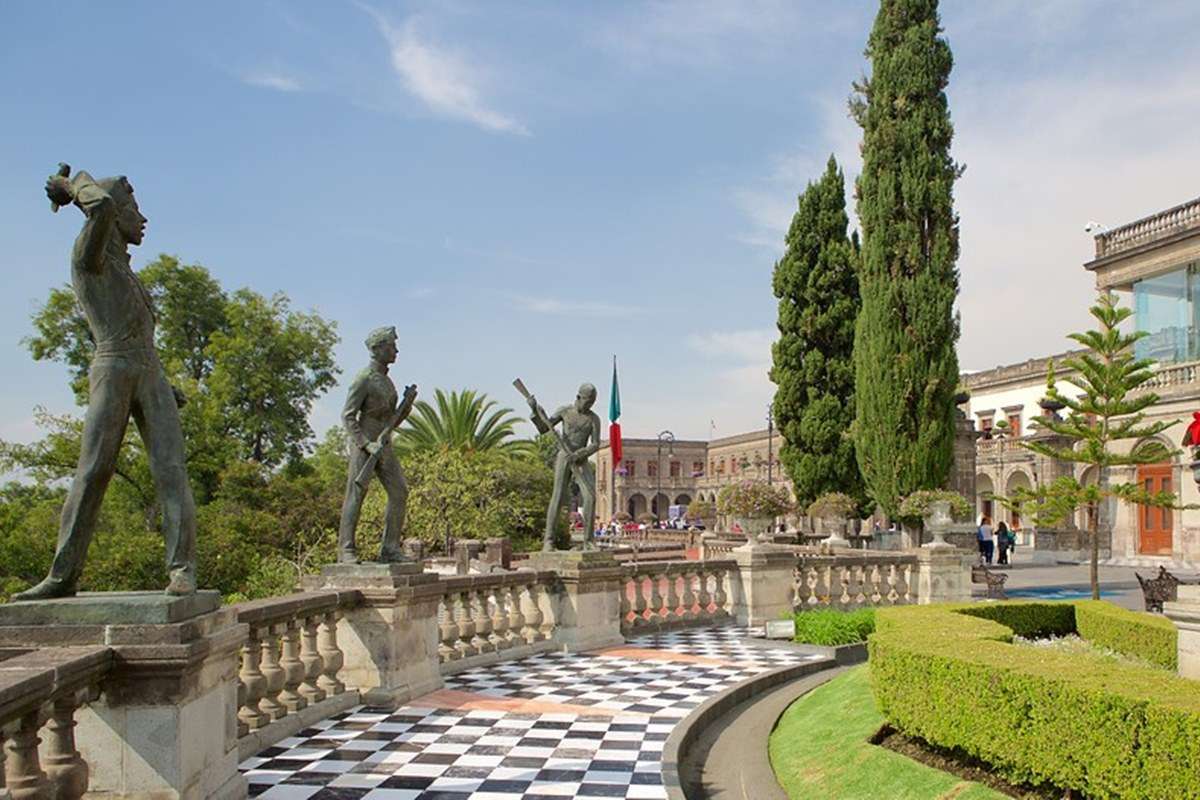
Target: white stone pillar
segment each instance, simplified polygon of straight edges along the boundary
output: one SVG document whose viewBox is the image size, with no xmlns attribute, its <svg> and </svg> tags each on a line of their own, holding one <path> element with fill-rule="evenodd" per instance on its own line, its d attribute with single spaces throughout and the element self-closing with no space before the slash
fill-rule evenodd
<svg viewBox="0 0 1200 800">
<path fill-rule="evenodd" d="M 918 564 L 917 589 L 917 603 L 924 604 L 947 602 L 966 602 L 971 600 L 971 568 L 976 559 L 975 554 L 953 547 L 921 547 L 916 551 Z"/>
<path fill-rule="evenodd" d="M 733 549 L 731 553 L 738 566 L 736 573 L 731 573 L 733 613 L 739 625 L 755 627 L 764 626 L 765 622 L 793 612 L 794 598 L 794 575 L 797 555 L 789 549 L 775 545 L 758 543 L 752 540 L 746 544 Z"/>
<path fill-rule="evenodd" d="M 1164 613 L 1176 626 L 1178 633 L 1177 647 L 1178 657 L 1178 674 L 1182 677 L 1200 681 L 1200 585 L 1180 585 L 1178 589 L 1178 601 L 1164 603 Z"/>
<path fill-rule="evenodd" d="M 620 627 L 620 594 L 623 590 L 625 570 L 608 552 L 595 550 L 582 551 L 572 550 L 535 554 L 526 562 L 532 569 L 554 571 L 558 577 L 560 589 L 553 597 L 556 614 L 552 637 L 555 643 L 571 653 L 623 644 L 624 640 Z"/>
<path fill-rule="evenodd" d="M 338 676 L 349 686 L 358 689 L 363 704 L 393 710 L 409 700 L 441 688 L 443 684 L 439 670 L 437 612 L 441 591 L 436 574 L 423 573 L 418 563 L 383 564 L 329 564 L 320 575 L 306 578 L 303 585 L 309 591 L 356 590 L 362 594 L 362 603 L 347 609 L 338 620 L 337 641 L 345 662 Z"/>
</svg>

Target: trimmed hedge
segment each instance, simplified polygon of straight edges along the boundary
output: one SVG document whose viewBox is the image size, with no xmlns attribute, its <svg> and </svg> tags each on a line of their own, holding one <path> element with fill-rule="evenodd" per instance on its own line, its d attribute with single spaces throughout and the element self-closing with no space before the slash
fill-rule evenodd
<svg viewBox="0 0 1200 800">
<path fill-rule="evenodd" d="M 1123 654 L 1139 658 L 1174 672 L 1178 665 L 1177 630 L 1172 622 L 1164 617 L 1126 610 L 1107 602 L 1087 600 L 1074 603 L 1076 630 L 1079 636 L 1093 643 Z"/>
<path fill-rule="evenodd" d="M 1050 648 L 1013 648 L 1014 631 L 1023 635 L 1060 634 L 1076 631 L 1081 606 L 1084 632 L 1100 630 L 1104 646 L 1144 658 L 1161 654 L 1161 629 L 1151 616 L 1098 607 L 1090 603 L 1003 603 L 967 606 L 914 606 L 880 609 L 869 645 L 872 688 L 883 715 L 898 729 L 942 747 L 958 749 L 985 762 L 1013 782 L 1077 789 L 1094 798 L 1133 798 L 1137 800 L 1200 797 L 1200 684 L 1158 669 L 1069 654 Z"/>
<path fill-rule="evenodd" d="M 822 646 L 836 646 L 864 642 L 875 627 L 875 609 L 869 607 L 850 611 L 843 611 L 836 609 L 817 609 L 798 612 L 794 615 L 796 626 L 795 641 Z"/>
</svg>

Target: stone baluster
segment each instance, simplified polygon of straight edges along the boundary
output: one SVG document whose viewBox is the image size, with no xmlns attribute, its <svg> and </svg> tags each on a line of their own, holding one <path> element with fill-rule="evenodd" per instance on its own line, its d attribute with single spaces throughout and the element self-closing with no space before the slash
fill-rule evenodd
<svg viewBox="0 0 1200 800">
<path fill-rule="evenodd" d="M 524 643 L 522 632 L 525 626 L 525 618 L 521 608 L 521 597 L 525 587 L 517 584 L 502 589 L 506 596 L 506 606 L 508 610 L 508 618 L 506 636 L 508 640 L 509 646 L 517 646 Z"/>
<path fill-rule="evenodd" d="M 729 607 L 729 597 L 726 587 L 726 579 L 727 573 L 725 569 L 718 568 L 714 570 L 714 589 L 713 604 L 715 608 L 714 615 L 718 621 L 723 621 L 727 619 L 731 616 L 731 611 Z"/>
<path fill-rule="evenodd" d="M 661 583 L 665 576 L 658 572 L 652 572 L 648 575 L 650 584 L 649 603 L 650 621 L 656 625 L 661 624 L 664 618 L 663 613 L 664 599 L 661 588 Z"/>
<path fill-rule="evenodd" d="M 621 582 L 619 592 L 619 603 L 620 625 L 623 634 L 629 632 L 633 624 L 631 621 L 630 616 L 632 609 L 632 604 L 629 597 L 631 591 L 636 585 L 636 577 L 630 580 Z"/>
<path fill-rule="evenodd" d="M 495 650 L 500 651 L 511 647 L 511 642 L 508 636 L 509 616 L 507 609 L 507 588 L 502 586 L 497 586 L 489 593 L 491 600 L 491 631 L 489 638 Z"/>
<path fill-rule="evenodd" d="M 272 721 L 278 720 L 286 716 L 287 710 L 279 698 L 284 687 L 285 673 L 280 664 L 279 638 L 274 625 L 265 625 L 260 630 L 260 637 L 262 656 L 260 669 L 265 679 L 265 688 L 263 697 L 259 703 L 259 708 Z"/>
<path fill-rule="evenodd" d="M 318 683 L 323 664 L 317 644 L 319 619 L 315 616 L 307 616 L 302 620 L 301 635 L 301 650 L 300 659 L 304 672 L 304 677 L 299 689 L 300 693 L 310 705 L 318 703 L 325 699 L 325 693 L 320 687 Z"/>
<path fill-rule="evenodd" d="M 491 640 L 492 626 L 491 619 L 488 613 L 487 605 L 488 589 L 473 589 L 469 593 L 472 621 L 475 628 L 475 634 L 472 638 L 471 643 L 476 653 L 481 654 L 495 652 L 495 645 Z"/>
<path fill-rule="evenodd" d="M 461 655 L 455 646 L 458 635 L 458 629 L 453 612 L 453 596 L 444 594 L 438 605 L 438 621 L 439 639 L 438 650 L 440 663 L 446 663 L 459 659 Z"/>
<path fill-rule="evenodd" d="M 820 598 L 825 604 L 830 605 L 835 602 L 834 595 L 836 580 L 834 576 L 834 568 L 829 565 L 825 565 L 821 570 Z"/>
<path fill-rule="evenodd" d="M 344 662 L 344 655 L 338 644 L 337 635 L 337 627 L 338 613 L 335 609 L 325 613 L 319 632 L 318 641 L 318 651 L 322 659 L 322 671 L 317 685 L 330 697 L 340 694 L 345 691 L 345 686 L 338 676 Z"/>
<path fill-rule="evenodd" d="M 521 631 L 523 637 L 527 644 L 533 644 L 543 640 L 541 632 L 541 626 L 543 622 L 543 617 L 538 596 L 541 590 L 540 583 L 535 580 L 524 587 L 521 599 L 521 609 L 525 619 L 525 624 Z"/>
<path fill-rule="evenodd" d="M 634 600 L 633 605 L 633 626 L 635 631 L 646 625 L 646 614 L 648 607 L 646 592 L 646 582 L 649 576 L 637 569 L 633 579 Z"/>
<path fill-rule="evenodd" d="M 558 610 L 550 593 L 545 586 L 539 585 L 537 598 L 541 616 L 541 621 L 539 629 L 540 637 L 542 641 L 550 640 L 553 636 L 558 623 Z"/>
<path fill-rule="evenodd" d="M 269 721 L 269 717 L 260 710 L 259 703 L 265 695 L 266 687 L 266 679 L 260 670 L 262 650 L 258 629 L 251 628 L 246 642 L 241 649 L 241 664 L 239 676 L 242 697 L 239 697 L 240 704 L 238 714 L 240 736 L 262 727 Z"/>
<path fill-rule="evenodd" d="M 686 572 L 676 575 L 667 569 L 663 575 L 666 586 L 664 601 L 665 613 L 664 622 L 672 622 L 678 619 L 685 619 L 686 610 L 683 606 L 683 601 L 678 585 L 681 581 L 686 588 L 687 578 Z"/>
<path fill-rule="evenodd" d="M 711 571 L 701 566 L 696 572 L 697 578 L 697 592 L 698 616 L 703 619 L 710 619 L 713 615 L 710 609 L 712 598 L 708 588 L 711 575 Z"/>
<path fill-rule="evenodd" d="M 881 595 L 879 590 L 880 578 L 880 568 L 878 564 L 872 564 L 865 569 L 865 585 L 863 591 L 865 598 L 865 602 L 871 605 L 880 605 Z"/>
<path fill-rule="evenodd" d="M 45 762 L 45 772 L 56 800 L 79 800 L 87 791 L 89 780 L 89 768 L 76 747 L 75 736 L 75 712 L 79 705 L 75 692 L 56 699 L 53 703 L 47 726 L 48 735 Z"/>
<path fill-rule="evenodd" d="M 691 569 L 687 569 L 680 575 L 682 592 L 681 593 L 681 603 L 680 618 L 685 621 L 691 621 L 697 619 L 697 613 L 695 608 L 697 600 L 694 588 L 694 582 L 696 578 L 696 573 Z"/>
<path fill-rule="evenodd" d="M 912 564 L 905 564 L 899 571 L 901 575 L 901 593 L 902 602 L 909 603 L 913 601 L 911 588 L 912 574 Z"/>
<path fill-rule="evenodd" d="M 284 624 L 281 636 L 281 655 L 280 666 L 283 671 L 283 686 L 278 699 L 285 707 L 288 713 L 295 713 L 307 707 L 307 699 L 299 692 L 305 676 L 305 667 L 300 658 L 300 628 L 298 619 L 290 619 Z"/>
<path fill-rule="evenodd" d="M 467 658 L 477 653 L 471 641 L 475 638 L 475 628 L 471 618 L 471 608 L 469 590 L 461 590 L 454 593 L 455 608 L 454 612 L 458 635 L 454 645 L 461 658 Z"/>
<path fill-rule="evenodd" d="M 14 800 L 42 800 L 50 795 L 51 789 L 46 776 L 41 767 L 38 754 L 40 719 L 38 711 L 34 710 L 22 716 L 8 746 L 8 790 Z"/>
</svg>

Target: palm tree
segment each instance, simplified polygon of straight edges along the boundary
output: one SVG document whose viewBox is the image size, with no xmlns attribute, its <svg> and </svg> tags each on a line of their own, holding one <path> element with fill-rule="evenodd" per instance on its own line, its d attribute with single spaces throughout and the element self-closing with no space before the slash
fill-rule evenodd
<svg viewBox="0 0 1200 800">
<path fill-rule="evenodd" d="M 469 390 L 446 392 L 438 388 L 435 392 L 435 406 L 424 400 L 417 401 L 405 425 L 398 433 L 395 444 L 401 454 L 443 447 L 474 451 L 497 451 L 506 455 L 529 455 L 533 450 L 533 442 L 515 438 L 515 426 L 520 420 L 509 407 L 497 408 L 496 401 L 488 399 L 485 394 Z"/>
</svg>

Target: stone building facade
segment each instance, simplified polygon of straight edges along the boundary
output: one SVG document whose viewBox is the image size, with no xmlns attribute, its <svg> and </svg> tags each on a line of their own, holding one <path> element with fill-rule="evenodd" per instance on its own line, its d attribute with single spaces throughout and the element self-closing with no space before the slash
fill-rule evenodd
<svg viewBox="0 0 1200 800">
<path fill-rule="evenodd" d="M 669 505 L 686 505 L 694 499 L 714 501 L 721 486 L 743 479 L 768 480 L 791 489 L 778 458 L 781 439 L 777 431 L 764 429 L 711 440 L 678 440 L 660 445 L 658 439 L 628 438 L 622 440 L 623 459 L 614 475 L 607 440 L 596 455 L 597 477 L 597 515 L 603 525 L 615 514 L 623 511 L 636 518 L 645 512 L 666 518 Z"/>
<path fill-rule="evenodd" d="M 1134 327 L 1148 335 L 1137 344 L 1137 354 L 1155 360 L 1155 375 L 1146 387 L 1161 398 L 1148 412 L 1150 421 L 1188 420 L 1200 407 L 1200 203 L 1200 198 L 1096 235 L 1094 258 L 1083 266 L 1095 275 L 1097 289 L 1116 291 L 1134 311 Z M 1027 530 L 1020 513 L 1001 508 L 990 499 L 993 494 L 1011 495 L 1018 486 L 1034 486 L 1068 472 L 1086 484 L 1097 480 L 1094 468 L 1050 461 L 1033 455 L 1021 443 L 1040 434 L 1035 430 L 1049 361 L 1061 362 L 1070 352 L 965 375 L 963 381 L 973 395 L 966 410 L 980 435 L 977 444 L 977 510 Z M 1067 530 L 1086 528 L 1089 514 L 1096 514 L 1111 543 L 1111 560 L 1121 564 L 1187 564 L 1200 561 L 1200 509 L 1166 510 L 1112 503 L 1103 508 L 1080 511 Z M 1171 490 L 1180 495 L 1183 504 L 1200 504 L 1200 494 L 1190 468 L 1190 453 L 1183 451 L 1159 465 L 1112 468 L 1111 481 L 1135 481 L 1154 490 Z M 1181 424 L 1162 434 L 1162 443 L 1177 449 L 1185 427 Z M 1059 389 L 1065 394 L 1078 393 L 1067 374 L 1058 371 Z M 1009 430 L 1000 432 L 999 420 L 1004 420 Z M 1128 441 L 1121 446 L 1129 450 L 1137 443 Z"/>
</svg>

